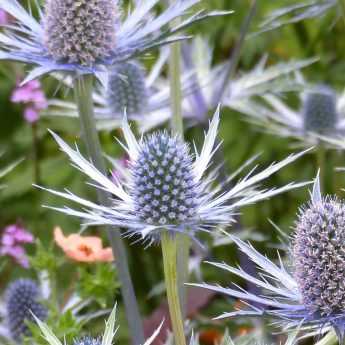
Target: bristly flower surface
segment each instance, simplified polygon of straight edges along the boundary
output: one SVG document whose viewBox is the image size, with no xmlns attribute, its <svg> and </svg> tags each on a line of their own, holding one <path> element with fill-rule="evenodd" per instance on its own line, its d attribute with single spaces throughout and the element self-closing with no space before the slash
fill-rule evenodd
<svg viewBox="0 0 345 345">
<path fill-rule="evenodd" d="M 231 223 L 235 210 L 242 206 L 254 203 L 285 191 L 305 185 L 292 183 L 277 189 L 262 190 L 256 189 L 259 183 L 278 170 L 301 156 L 304 152 L 290 156 L 281 162 L 273 164 L 256 175 L 253 170 L 230 190 L 226 191 L 213 187 L 215 171 L 206 176 L 206 171 L 211 163 L 213 154 L 217 148 L 215 144 L 219 122 L 219 108 L 213 118 L 202 149 L 199 154 L 196 150 L 192 155 L 190 147 L 182 141 L 180 137 L 171 135 L 166 132 L 160 132 L 144 137 L 138 142 L 125 119 L 123 125 L 123 130 L 127 145 L 123 145 L 129 155 L 130 163 L 127 181 L 117 181 L 116 177 L 110 178 L 102 174 L 87 160 L 81 156 L 78 150 L 71 149 L 63 140 L 53 133 L 54 137 L 62 150 L 66 153 L 77 167 L 95 182 L 97 187 L 106 190 L 114 196 L 113 207 L 108 207 L 94 203 L 76 196 L 69 192 L 65 193 L 49 190 L 55 194 L 78 203 L 84 207 L 84 211 L 79 211 L 68 208 L 57 208 L 59 211 L 82 218 L 89 224 L 110 224 L 127 228 L 130 235 L 139 234 L 150 241 L 154 237 L 162 230 L 167 230 L 173 233 L 182 232 L 192 236 L 198 231 L 208 231 L 219 225 L 227 225 Z"/>
<path fill-rule="evenodd" d="M 263 289 L 263 294 L 259 296 L 245 290 L 234 287 L 226 288 L 205 284 L 190 284 L 222 293 L 245 302 L 249 309 L 225 313 L 217 318 L 244 316 L 259 316 L 268 315 L 277 320 L 287 329 L 293 328 L 310 331 L 310 335 L 326 330 L 330 327 L 334 327 L 341 342 L 345 338 L 345 257 L 343 248 L 345 223 L 345 202 L 334 198 L 322 197 L 320 189 L 319 176 L 316 177 L 310 203 L 301 209 L 296 222 L 292 253 L 292 272 L 286 269 L 279 255 L 279 265 L 275 264 L 265 256 L 259 253 L 249 244 L 229 235 L 236 244 L 258 267 L 262 272 L 258 278 L 246 273 L 241 267 L 237 268 L 221 263 L 209 263 L 215 266 L 225 270 Z"/>
<path fill-rule="evenodd" d="M 30 11 L 26 11 L 17 0 L 0 0 L 0 9 L 5 11 L 15 19 L 11 26 L 7 26 L 0 38 L 0 59 L 13 60 L 36 66 L 27 77 L 26 81 L 54 71 L 61 71 L 76 74 L 96 74 L 107 66 L 111 66 L 119 64 L 141 55 L 153 48 L 186 38 L 176 34 L 195 22 L 208 17 L 227 14 L 231 12 L 212 12 L 208 13 L 201 11 L 184 19 L 180 25 L 171 26 L 171 22 L 176 18 L 181 16 L 200 0 L 178 0 L 159 15 L 154 17 L 150 12 L 159 0 L 138 1 L 133 10 L 122 20 L 117 0 L 47 0 L 44 8 L 37 8 L 40 17 L 37 21 Z"/>
</svg>

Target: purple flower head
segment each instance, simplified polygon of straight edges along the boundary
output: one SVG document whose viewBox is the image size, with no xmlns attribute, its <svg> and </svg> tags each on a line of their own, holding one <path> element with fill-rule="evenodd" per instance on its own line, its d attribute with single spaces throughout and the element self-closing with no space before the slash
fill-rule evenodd
<svg viewBox="0 0 345 345">
<path fill-rule="evenodd" d="M 48 105 L 44 92 L 42 91 L 40 81 L 34 80 L 29 82 L 21 86 L 18 82 L 17 86 L 13 92 L 11 98 L 11 102 L 16 103 L 25 104 L 24 115 L 25 120 L 29 123 L 35 123 L 39 118 L 39 112 L 44 109 L 46 109 Z"/>
<path fill-rule="evenodd" d="M 8 226 L 4 229 L 0 244 L 0 256 L 9 256 L 13 258 L 18 264 L 25 268 L 29 268 L 29 263 L 23 244 L 30 243 L 34 241 L 33 235 L 21 226 L 17 224 L 13 224 Z"/>
<path fill-rule="evenodd" d="M 313 335 L 332 326 L 336 332 L 340 344 L 344 344 L 345 336 L 345 255 L 344 251 L 345 229 L 345 202 L 333 197 L 323 197 L 321 193 L 319 175 L 315 179 L 310 203 L 301 210 L 296 223 L 292 254 L 292 273 L 284 264 L 280 256 L 277 264 L 273 262 L 266 256 L 259 253 L 250 245 L 233 236 L 228 235 L 236 244 L 258 267 L 261 271 L 259 278 L 251 275 L 240 268 L 230 266 L 224 263 L 210 263 L 260 287 L 264 291 L 259 296 L 236 286 L 225 288 L 218 285 L 198 284 L 190 284 L 226 294 L 226 295 L 243 300 L 246 307 L 242 310 L 227 312 L 217 318 L 219 319 L 227 317 L 260 316 L 268 315 L 277 320 L 286 329 L 294 328 L 307 331 L 307 335 Z"/>
</svg>

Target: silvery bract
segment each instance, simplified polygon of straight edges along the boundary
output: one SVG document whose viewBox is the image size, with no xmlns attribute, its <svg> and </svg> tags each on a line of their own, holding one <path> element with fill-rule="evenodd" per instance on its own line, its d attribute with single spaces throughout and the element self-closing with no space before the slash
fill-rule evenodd
<svg viewBox="0 0 345 345">
<path fill-rule="evenodd" d="M 260 32 L 264 32 L 276 29 L 281 27 L 285 25 L 296 23 L 303 20 L 311 18 L 319 18 L 324 15 L 329 11 L 333 10 L 334 14 L 337 18 L 340 18 L 341 8 L 338 0 L 310 0 L 302 2 L 296 1 L 291 5 L 286 6 L 273 11 L 268 15 L 264 22 L 259 25 Z"/>
<path fill-rule="evenodd" d="M 292 242 L 292 272 L 285 266 L 279 255 L 279 265 L 275 264 L 265 256 L 259 253 L 249 244 L 229 235 L 239 248 L 257 265 L 261 272 L 260 277 L 255 277 L 245 272 L 241 267 L 237 268 L 223 263 L 209 263 L 212 265 L 225 270 L 263 289 L 262 295 L 253 294 L 243 289 L 235 288 L 226 288 L 204 284 L 191 284 L 216 291 L 244 301 L 249 308 L 243 310 L 226 313 L 217 318 L 241 316 L 260 316 L 267 315 L 278 320 L 286 329 L 299 327 L 312 331 L 325 331 L 330 326 L 334 327 L 340 340 L 344 339 L 345 323 L 345 255 L 343 250 L 345 218 L 345 202 L 336 198 L 328 197 L 322 197 L 320 190 L 319 177 L 316 177 L 310 203 L 301 208 L 295 226 L 295 233 Z"/>
<path fill-rule="evenodd" d="M 193 15 L 185 18 L 180 25 L 171 26 L 172 20 L 183 15 L 200 0 L 177 0 L 158 16 L 152 15 L 151 10 L 160 0 L 142 0 L 135 5 L 133 10 L 122 21 L 121 10 L 117 0 L 84 0 L 76 2 L 71 0 L 47 0 L 43 8 L 38 7 L 39 19 L 35 19 L 30 11 L 26 10 L 17 0 L 0 0 L 0 8 L 15 18 L 14 23 L 6 27 L 4 32 L 0 36 L 0 59 L 13 60 L 37 66 L 31 71 L 26 80 L 30 80 L 54 71 L 61 71 L 82 74 L 96 73 L 106 66 L 119 64 L 142 54 L 153 48 L 186 38 L 175 34 L 198 21 L 211 16 L 221 15 L 230 12 L 213 12 L 207 13 L 200 11 Z"/>
<path fill-rule="evenodd" d="M 114 345 L 114 338 L 117 332 L 118 328 L 116 325 L 116 305 L 115 305 L 106 323 L 105 329 L 103 334 L 100 338 L 84 337 L 79 338 L 75 341 L 74 345 Z M 41 321 L 37 317 L 35 319 L 42 333 L 42 337 L 46 340 L 49 345 L 63 345 L 63 343 L 57 338 L 52 330 L 48 326 L 48 325 Z M 151 345 L 158 335 L 163 325 L 163 321 L 152 335 L 147 339 L 143 345 Z"/>
<path fill-rule="evenodd" d="M 273 164 L 255 175 L 255 168 L 229 190 L 222 190 L 218 187 L 213 188 L 216 171 L 206 174 L 216 150 L 215 143 L 219 122 L 219 108 L 214 115 L 200 153 L 196 149 L 192 155 L 189 145 L 183 142 L 179 136 L 173 136 L 166 132 L 158 132 L 144 137 L 138 141 L 135 137 L 125 119 L 123 123 L 123 130 L 126 141 L 123 145 L 130 159 L 129 176 L 126 181 L 119 182 L 116 177 L 110 178 L 102 174 L 86 159 L 76 150 L 71 149 L 63 140 L 53 133 L 55 139 L 61 148 L 70 158 L 75 166 L 93 180 L 97 188 L 104 189 L 113 195 L 114 199 L 112 207 L 97 204 L 79 197 L 69 192 L 49 191 L 79 204 L 83 207 L 83 211 L 74 210 L 69 208 L 54 208 L 64 213 L 82 218 L 90 225 L 108 224 L 127 228 L 130 235 L 139 233 L 144 239 L 149 234 L 148 239 L 165 229 L 171 232 L 182 232 L 192 236 L 198 231 L 208 231 L 219 225 L 227 225 L 232 222 L 234 213 L 239 207 L 254 203 L 285 191 L 303 186 L 307 183 L 291 183 L 280 188 L 264 189 L 257 189 L 259 183 L 286 165 L 300 157 L 304 152 L 290 156 L 281 162 Z M 244 167 L 240 168 L 234 176 L 250 163 L 249 161 Z"/>
</svg>

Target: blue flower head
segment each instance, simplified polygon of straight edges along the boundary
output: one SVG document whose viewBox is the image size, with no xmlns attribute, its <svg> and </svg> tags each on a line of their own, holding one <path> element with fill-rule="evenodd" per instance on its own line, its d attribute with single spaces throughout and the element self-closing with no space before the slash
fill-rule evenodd
<svg viewBox="0 0 345 345">
<path fill-rule="evenodd" d="M 135 62 L 129 62 L 120 65 L 111 70 L 107 76 L 106 95 L 107 106 L 112 116 L 115 116 L 126 111 L 128 116 L 147 113 L 149 94 L 149 90 L 146 84 L 145 72 L 142 66 Z"/>
<path fill-rule="evenodd" d="M 123 20 L 117 0 L 47 0 L 43 8 L 38 7 L 39 19 L 35 19 L 31 12 L 26 11 L 17 0 L 0 0 L 0 8 L 15 18 L 15 22 L 10 26 L 6 27 L 0 38 L 0 59 L 14 60 L 36 66 L 25 80 L 29 80 L 54 71 L 60 71 L 81 74 L 91 74 L 104 70 L 104 67 L 119 64 L 146 53 L 150 49 L 182 39 L 187 37 L 176 35 L 179 31 L 185 29 L 195 22 L 207 17 L 226 14 L 231 12 L 214 12 L 206 13 L 202 10 L 183 20 L 180 25 L 171 26 L 171 22 L 183 14 L 200 0 L 177 0 L 158 16 L 151 15 L 151 10 L 160 0 L 146 0 L 138 1 L 131 13 Z"/>
<path fill-rule="evenodd" d="M 128 235 L 139 234 L 150 242 L 158 237 L 161 231 L 168 231 L 172 234 L 182 232 L 192 237 L 198 231 L 209 231 L 218 226 L 225 226 L 232 222 L 234 213 L 238 208 L 303 185 L 294 183 L 275 189 L 261 190 L 256 188 L 260 182 L 284 166 L 299 157 L 303 152 L 296 155 L 292 155 L 281 162 L 273 164 L 259 173 L 255 174 L 254 170 L 231 189 L 223 190 L 213 186 L 216 171 L 209 170 L 213 156 L 216 150 L 215 141 L 219 124 L 219 108 L 212 119 L 201 152 L 194 151 L 178 136 L 171 135 L 167 132 L 158 132 L 144 137 L 138 142 L 125 119 L 122 127 L 126 142 L 123 146 L 126 150 L 130 160 L 127 179 L 121 182 L 102 175 L 90 162 L 80 155 L 79 151 L 71 149 L 64 141 L 55 134 L 53 136 L 61 148 L 79 169 L 96 182 L 97 187 L 104 189 L 114 196 L 114 204 L 110 207 L 96 204 L 68 192 L 64 193 L 48 190 L 55 194 L 71 200 L 84 206 L 84 211 L 79 211 L 68 208 L 56 208 L 60 211 L 86 220 L 87 224 L 109 224 L 128 229 Z M 253 160 L 243 166 L 239 172 Z"/>
<path fill-rule="evenodd" d="M 41 298 L 40 293 L 40 289 L 34 281 L 30 279 L 18 279 L 9 285 L 6 291 L 6 318 L 10 333 L 13 339 L 19 340 L 24 336 L 31 335 L 27 323 L 29 321 L 34 321 L 34 314 L 38 319 L 43 320 L 47 317 L 47 308 L 38 300 Z"/>
<path fill-rule="evenodd" d="M 333 134 L 337 129 L 338 121 L 337 98 L 335 91 L 330 87 L 322 85 L 319 85 L 306 92 L 303 104 L 303 123 L 305 131 L 308 131 L 320 134 Z"/>
<path fill-rule="evenodd" d="M 225 264 L 210 263 L 215 266 L 228 271 L 256 285 L 263 290 L 263 294 L 259 296 L 244 290 L 233 288 L 225 288 L 204 284 L 194 284 L 202 287 L 223 293 L 232 297 L 241 299 L 250 305 L 250 310 L 242 310 L 223 314 L 219 318 L 239 316 L 257 316 L 268 315 L 279 320 L 287 328 L 301 328 L 312 332 L 323 330 L 331 327 L 335 329 L 340 340 L 344 341 L 345 329 L 345 255 L 343 246 L 345 238 L 345 202 L 338 199 L 329 197 L 323 198 L 320 192 L 319 178 L 317 177 L 314 185 L 311 202 L 301 209 L 296 222 L 295 231 L 292 246 L 292 272 L 289 273 L 279 256 L 279 266 L 272 262 L 266 257 L 257 252 L 252 246 L 232 236 L 231 237 L 243 252 L 263 271 L 259 278 L 252 276 L 241 269 L 229 266 Z"/>
</svg>

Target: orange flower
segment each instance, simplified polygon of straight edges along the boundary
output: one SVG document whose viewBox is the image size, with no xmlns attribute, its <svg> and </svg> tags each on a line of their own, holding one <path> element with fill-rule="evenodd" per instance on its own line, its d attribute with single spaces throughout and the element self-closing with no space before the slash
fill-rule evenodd
<svg viewBox="0 0 345 345">
<path fill-rule="evenodd" d="M 111 248 L 103 248 L 102 241 L 99 237 L 89 236 L 81 236 L 78 234 L 72 234 L 65 237 L 60 227 L 55 227 L 54 232 L 54 237 L 55 241 L 59 247 L 63 250 L 68 257 L 76 261 L 83 262 L 109 262 L 114 260 Z"/>
</svg>

